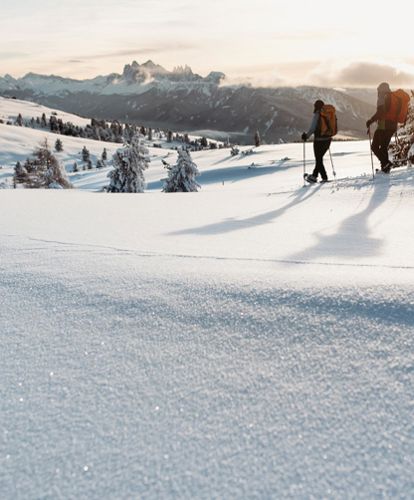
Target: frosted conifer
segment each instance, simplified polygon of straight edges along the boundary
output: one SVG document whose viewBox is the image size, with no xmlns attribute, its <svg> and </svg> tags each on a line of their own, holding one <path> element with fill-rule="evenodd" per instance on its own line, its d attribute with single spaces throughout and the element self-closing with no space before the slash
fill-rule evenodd
<svg viewBox="0 0 414 500">
<path fill-rule="evenodd" d="M 30 188 L 50 188 L 54 187 L 65 188 L 70 188 L 72 187 L 67 177 L 65 169 L 61 165 L 51 151 L 46 138 L 33 153 L 33 158 L 27 159 L 23 167 L 16 165 L 15 172 L 15 182 L 23 184 Z"/>
<path fill-rule="evenodd" d="M 55 143 L 55 148 L 56 152 L 62 152 L 63 150 L 63 144 L 61 140 L 61 139 L 58 138 Z"/>
<path fill-rule="evenodd" d="M 131 140 L 131 144 L 127 144 L 122 148 L 117 150 L 113 157 L 114 169 L 109 172 L 110 183 L 107 189 L 108 192 L 117 193 L 143 193 L 145 185 L 144 172 L 148 167 L 150 162 L 148 149 L 144 145 L 139 135 L 135 135 Z"/>
<path fill-rule="evenodd" d="M 411 100 L 407 120 L 405 124 L 398 132 L 398 139 L 396 142 L 391 144 L 389 148 L 392 154 L 392 160 L 395 166 L 401 166 L 409 164 L 414 165 L 414 92 L 411 92 Z"/>
<path fill-rule="evenodd" d="M 195 179 L 199 174 L 199 171 L 197 166 L 192 160 L 190 153 L 184 149 L 180 149 L 178 152 L 178 156 L 177 163 L 172 166 L 166 166 L 169 172 L 168 178 L 164 180 L 163 192 L 197 192 L 200 186 Z"/>
</svg>

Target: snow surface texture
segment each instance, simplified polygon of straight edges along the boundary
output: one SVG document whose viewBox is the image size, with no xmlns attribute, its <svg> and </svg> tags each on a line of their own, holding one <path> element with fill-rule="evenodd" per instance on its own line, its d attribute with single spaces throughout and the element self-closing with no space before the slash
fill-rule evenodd
<svg viewBox="0 0 414 500">
<path fill-rule="evenodd" d="M 84 173 L 90 178 L 71 191 L 7 190 L 0 191 L 0 325 L 2 336 L 0 364 L 0 498 L 410 498 L 414 489 L 414 251 L 414 170 L 404 168 L 371 180 L 368 142 L 333 144 L 332 151 L 338 177 L 359 176 L 329 184 L 302 187 L 302 145 L 263 146 L 250 155 L 230 157 L 229 149 L 192 154 L 200 170 L 200 193 L 160 193 L 161 162 L 152 162 L 148 171 L 149 191 L 143 194 L 112 194 L 89 192 L 99 189 L 101 172 Z"/>
</svg>

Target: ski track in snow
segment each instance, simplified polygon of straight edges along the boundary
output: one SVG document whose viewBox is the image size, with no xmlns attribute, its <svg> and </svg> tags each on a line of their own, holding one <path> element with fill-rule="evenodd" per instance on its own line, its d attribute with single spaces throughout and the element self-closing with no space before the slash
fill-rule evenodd
<svg viewBox="0 0 414 500">
<path fill-rule="evenodd" d="M 32 238 L 28 238 L 29 241 L 36 241 L 44 243 L 56 244 L 63 247 L 67 246 L 76 250 L 86 252 L 88 248 L 110 250 L 117 252 L 128 254 L 143 258 L 165 258 L 186 259 L 222 261 L 233 261 L 265 263 L 291 264 L 315 266 L 326 266 L 358 268 L 388 269 L 405 270 L 414 270 L 414 266 L 378 264 L 357 263 L 335 262 L 324 262 L 300 260 L 274 259 L 256 258 L 201 255 L 179 254 L 155 252 L 140 252 L 140 251 L 102 245 L 75 243 L 70 243 L 61 241 Z M 17 235 L 3 235 L 5 236 L 12 237 Z"/>
</svg>

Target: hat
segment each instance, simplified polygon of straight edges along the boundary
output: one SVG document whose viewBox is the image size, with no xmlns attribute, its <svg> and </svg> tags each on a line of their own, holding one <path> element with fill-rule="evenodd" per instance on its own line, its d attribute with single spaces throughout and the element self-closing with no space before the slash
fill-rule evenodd
<svg viewBox="0 0 414 500">
<path fill-rule="evenodd" d="M 314 106 L 314 110 L 316 111 L 320 111 L 324 105 L 324 102 L 321 100 L 319 99 L 315 101 Z"/>
<path fill-rule="evenodd" d="M 377 89 L 378 93 L 384 93 L 391 92 L 391 90 L 389 84 L 386 82 L 382 82 L 378 87 Z"/>
</svg>

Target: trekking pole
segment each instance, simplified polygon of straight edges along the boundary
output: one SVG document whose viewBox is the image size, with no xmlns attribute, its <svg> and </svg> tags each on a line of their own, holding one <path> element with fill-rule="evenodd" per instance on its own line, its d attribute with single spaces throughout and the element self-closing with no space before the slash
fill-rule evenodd
<svg viewBox="0 0 414 500">
<path fill-rule="evenodd" d="M 303 144 L 303 186 L 307 185 L 306 184 L 305 178 L 306 172 L 306 142 L 304 139 Z"/>
<path fill-rule="evenodd" d="M 330 147 L 329 147 L 330 163 L 331 161 L 332 170 L 334 178 L 335 182 L 336 180 L 336 172 L 334 166 L 332 155 Z"/>
<path fill-rule="evenodd" d="M 375 175 L 374 170 L 373 155 L 372 150 L 372 146 L 371 131 L 369 126 L 367 131 L 369 136 L 370 150 L 371 159 L 372 171 L 372 175 L 374 181 Z"/>
</svg>

